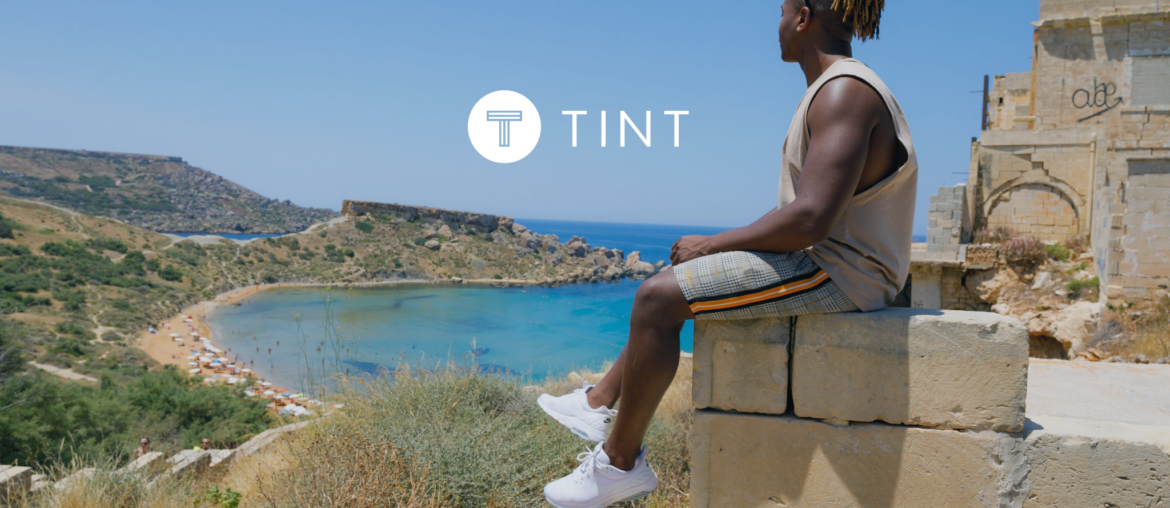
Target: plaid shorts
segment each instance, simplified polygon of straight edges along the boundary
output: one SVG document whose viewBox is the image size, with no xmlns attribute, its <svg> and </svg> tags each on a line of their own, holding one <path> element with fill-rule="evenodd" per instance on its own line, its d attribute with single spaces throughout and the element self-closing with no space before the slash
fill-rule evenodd
<svg viewBox="0 0 1170 508">
<path fill-rule="evenodd" d="M 693 259 L 674 267 L 675 277 L 696 320 L 703 319 L 723 320 L 794 316 L 806 314 L 847 312 L 860 310 L 829 277 L 827 273 L 818 267 L 804 251 L 789 253 L 775 253 L 736 251 L 716 254 Z"/>
</svg>

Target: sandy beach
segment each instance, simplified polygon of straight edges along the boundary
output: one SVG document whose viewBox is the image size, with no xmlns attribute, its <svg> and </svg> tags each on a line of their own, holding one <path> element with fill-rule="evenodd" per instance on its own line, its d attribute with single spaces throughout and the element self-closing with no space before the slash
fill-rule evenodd
<svg viewBox="0 0 1170 508">
<path fill-rule="evenodd" d="M 360 287 L 379 287 L 406 284 L 449 284 L 454 282 L 419 280 L 340 284 L 294 283 L 265 284 L 243 287 L 217 295 L 214 299 L 200 302 L 185 308 L 179 313 L 160 323 L 153 323 L 158 328 L 154 334 L 144 329 L 140 334 L 136 346 L 162 365 L 175 365 L 185 372 L 191 368 L 188 358 L 192 345 L 198 345 L 198 340 L 190 333 L 195 332 L 200 337 L 209 338 L 214 346 L 217 339 L 213 330 L 208 324 L 209 315 L 219 306 L 236 304 L 267 289 L 302 287 L 335 287 L 339 288 Z M 524 280 L 476 279 L 478 280 L 464 280 L 463 283 L 483 284 L 531 285 L 539 282 Z M 171 333 L 178 333 L 183 342 L 174 341 Z"/>
</svg>

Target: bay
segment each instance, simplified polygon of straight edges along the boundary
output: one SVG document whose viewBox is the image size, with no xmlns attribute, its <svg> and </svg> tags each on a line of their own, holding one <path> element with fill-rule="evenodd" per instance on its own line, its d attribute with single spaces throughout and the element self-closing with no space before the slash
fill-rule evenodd
<svg viewBox="0 0 1170 508">
<path fill-rule="evenodd" d="M 270 289 L 248 298 L 242 305 L 220 307 L 209 318 L 214 341 L 254 368 L 258 374 L 280 385 L 303 387 L 307 375 L 338 366 L 353 373 L 392 370 L 403 363 L 427 369 L 452 360 L 467 365 L 473 359 L 487 371 L 529 376 L 534 380 L 580 368 L 596 369 L 616 358 L 627 341 L 631 308 L 640 280 L 615 283 L 576 284 L 552 288 L 528 287 L 497 288 L 484 285 L 404 284 L 367 288 L 294 287 Z M 516 221 L 541 234 L 557 234 L 562 242 L 574 235 L 584 236 L 590 245 L 621 249 L 627 254 L 639 250 L 644 261 L 668 260 L 670 247 L 683 234 L 715 234 L 724 228 L 578 222 L 520 219 Z M 693 328 L 689 322 L 682 332 L 681 350 L 691 352 Z"/>
</svg>

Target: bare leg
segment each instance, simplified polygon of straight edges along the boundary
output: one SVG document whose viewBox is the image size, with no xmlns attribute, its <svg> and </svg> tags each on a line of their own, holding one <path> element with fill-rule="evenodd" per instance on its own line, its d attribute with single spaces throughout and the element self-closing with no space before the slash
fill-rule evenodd
<svg viewBox="0 0 1170 508">
<path fill-rule="evenodd" d="M 693 317 L 671 269 L 667 269 L 643 283 L 637 293 L 632 312 L 630 338 L 621 356 L 601 384 L 589 392 L 604 389 L 598 395 L 599 400 L 619 386 L 622 405 L 613 430 L 604 446 L 613 466 L 625 470 L 632 469 L 641 447 L 643 439 L 658 405 L 673 379 L 679 363 L 679 333 L 684 323 Z"/>
<path fill-rule="evenodd" d="M 587 399 L 590 406 L 595 409 L 604 406 L 612 409 L 621 395 L 623 370 L 626 353 L 627 345 L 602 380 L 594 387 L 587 392 Z"/>
</svg>

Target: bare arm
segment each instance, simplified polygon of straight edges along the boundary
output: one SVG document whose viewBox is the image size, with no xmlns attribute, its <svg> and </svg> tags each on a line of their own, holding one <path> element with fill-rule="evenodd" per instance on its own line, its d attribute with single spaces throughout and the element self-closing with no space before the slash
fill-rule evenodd
<svg viewBox="0 0 1170 508">
<path fill-rule="evenodd" d="M 855 79 L 833 79 L 821 89 L 810 106 L 808 116 L 810 144 L 795 200 L 783 209 L 774 209 L 750 225 L 710 236 L 686 236 L 672 246 L 671 261 L 676 264 L 701 256 L 722 252 L 744 250 L 771 252 L 795 252 L 811 246 L 825 239 L 843 214 L 856 191 L 865 167 L 872 134 L 887 111 L 881 97 L 867 85 Z"/>
</svg>

